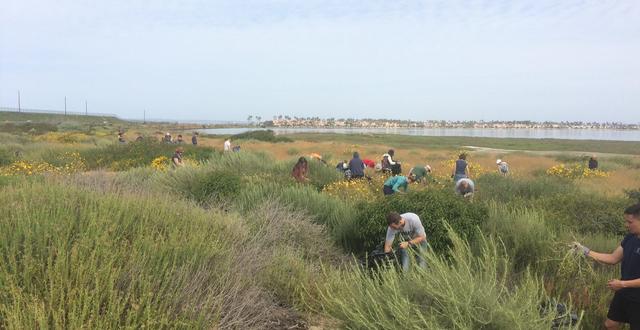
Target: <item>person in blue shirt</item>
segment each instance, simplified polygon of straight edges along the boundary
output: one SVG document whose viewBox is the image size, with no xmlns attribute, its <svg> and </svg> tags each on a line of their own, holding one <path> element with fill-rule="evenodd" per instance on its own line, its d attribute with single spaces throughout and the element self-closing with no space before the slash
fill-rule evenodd
<svg viewBox="0 0 640 330">
<path fill-rule="evenodd" d="M 640 330 L 640 202 L 625 209 L 624 214 L 625 225 L 629 233 L 624 238 L 619 246 L 610 254 L 595 252 L 577 242 L 572 243 L 573 250 L 602 263 L 613 265 L 621 263 L 621 278 L 610 280 L 606 285 L 615 293 L 608 312 L 604 325 L 606 329 L 619 329 L 622 323 L 629 323 L 631 330 Z"/>
<path fill-rule="evenodd" d="M 384 195 L 390 195 L 400 191 L 401 187 L 405 193 L 408 188 L 409 183 L 413 182 L 413 177 L 406 177 L 401 175 L 397 175 L 389 178 L 384 182 L 383 191 Z"/>
</svg>

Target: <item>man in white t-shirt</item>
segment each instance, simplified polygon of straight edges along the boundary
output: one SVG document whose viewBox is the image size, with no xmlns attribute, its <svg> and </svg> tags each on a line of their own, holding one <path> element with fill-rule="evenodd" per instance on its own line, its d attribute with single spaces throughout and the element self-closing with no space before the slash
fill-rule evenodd
<svg viewBox="0 0 640 330">
<path fill-rule="evenodd" d="M 231 141 L 230 139 L 226 139 L 224 142 L 224 151 L 231 151 Z"/>
<path fill-rule="evenodd" d="M 420 254 L 428 247 L 425 230 L 418 215 L 414 213 L 409 213 L 399 214 L 395 212 L 390 212 L 387 217 L 388 227 L 384 247 L 384 252 L 388 253 L 392 251 L 392 244 L 395 238 L 396 234 L 400 234 L 402 240 L 399 245 L 399 253 L 400 261 L 403 271 L 408 271 L 410 261 L 408 249 L 413 248 L 416 253 L 416 258 L 420 267 L 425 267 L 426 263 Z"/>
</svg>

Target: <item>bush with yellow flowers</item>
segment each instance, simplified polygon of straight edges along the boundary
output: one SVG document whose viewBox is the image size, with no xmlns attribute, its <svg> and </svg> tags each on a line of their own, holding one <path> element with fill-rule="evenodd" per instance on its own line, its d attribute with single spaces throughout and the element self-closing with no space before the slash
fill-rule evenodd
<svg viewBox="0 0 640 330">
<path fill-rule="evenodd" d="M 167 170 L 170 164 L 170 161 L 168 157 L 164 156 L 159 156 L 154 159 L 151 163 L 151 167 L 155 170 L 159 171 L 163 171 Z"/>
<path fill-rule="evenodd" d="M 354 202 L 372 200 L 382 197 L 382 187 L 386 178 L 385 176 L 379 175 L 374 175 L 370 180 L 366 179 L 342 180 L 331 183 L 324 187 L 323 192 L 330 196 L 335 197 L 348 202 Z"/>
<path fill-rule="evenodd" d="M 5 176 L 28 175 L 35 175 L 47 173 L 56 174 L 69 174 L 84 171 L 86 170 L 86 165 L 84 161 L 77 152 L 72 152 L 70 153 L 65 153 L 58 156 L 50 162 L 22 160 L 18 160 L 9 165 L 4 167 L 0 167 L 0 175 Z"/>
<path fill-rule="evenodd" d="M 550 176 L 557 177 L 573 179 L 589 178 L 600 177 L 608 177 L 611 173 L 596 169 L 590 169 L 580 164 L 576 164 L 571 166 L 563 164 L 558 164 L 546 170 L 546 174 Z"/>
</svg>

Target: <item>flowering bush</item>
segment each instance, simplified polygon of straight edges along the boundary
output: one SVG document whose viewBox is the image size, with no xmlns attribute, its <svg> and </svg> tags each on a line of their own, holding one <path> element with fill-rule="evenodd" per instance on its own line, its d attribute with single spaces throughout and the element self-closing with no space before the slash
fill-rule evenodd
<svg viewBox="0 0 640 330">
<path fill-rule="evenodd" d="M 56 164 L 53 164 L 49 162 L 21 160 L 16 161 L 9 165 L 4 167 L 0 167 L 0 175 L 4 176 L 27 175 L 34 175 L 46 173 L 61 174 L 69 174 L 79 172 L 86 170 L 86 166 L 84 161 L 77 152 L 72 153 L 66 153 L 59 156 L 54 160 Z"/>
<path fill-rule="evenodd" d="M 385 177 L 377 174 L 376 176 L 372 177 L 370 181 L 366 179 L 350 180 L 342 180 L 331 183 L 324 187 L 323 191 L 330 196 L 349 202 L 355 202 L 369 200 L 373 200 L 382 196 L 382 187 L 384 183 Z"/>
<path fill-rule="evenodd" d="M 168 158 L 164 156 L 160 156 L 156 158 L 151 162 L 151 167 L 155 170 L 160 171 L 164 171 L 168 168 L 169 164 L 169 158 Z"/>
<path fill-rule="evenodd" d="M 602 170 L 594 169 L 590 169 L 580 164 L 576 164 L 572 166 L 569 166 L 564 164 L 560 164 L 552 167 L 546 170 L 546 174 L 550 176 L 566 178 L 573 179 L 588 178 L 599 177 L 607 177 L 611 174 Z"/>
</svg>

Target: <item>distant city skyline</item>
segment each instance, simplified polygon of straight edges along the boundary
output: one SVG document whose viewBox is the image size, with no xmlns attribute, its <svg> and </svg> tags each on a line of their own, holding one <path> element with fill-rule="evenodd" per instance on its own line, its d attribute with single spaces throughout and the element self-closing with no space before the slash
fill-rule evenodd
<svg viewBox="0 0 640 330">
<path fill-rule="evenodd" d="M 22 108 L 63 109 L 65 96 L 69 111 L 84 112 L 86 100 L 89 112 L 112 113 L 124 118 L 141 119 L 145 109 L 150 119 L 244 121 L 250 115 L 269 119 L 276 115 L 330 118 L 367 118 L 413 120 L 504 120 L 610 122 L 639 123 L 640 117 L 640 2 L 631 0 L 610 2 L 598 1 L 315 1 L 158 1 L 141 3 L 118 0 L 84 3 L 73 1 L 10 0 L 0 2 L 0 106 L 16 107 L 19 90 Z"/>
</svg>

